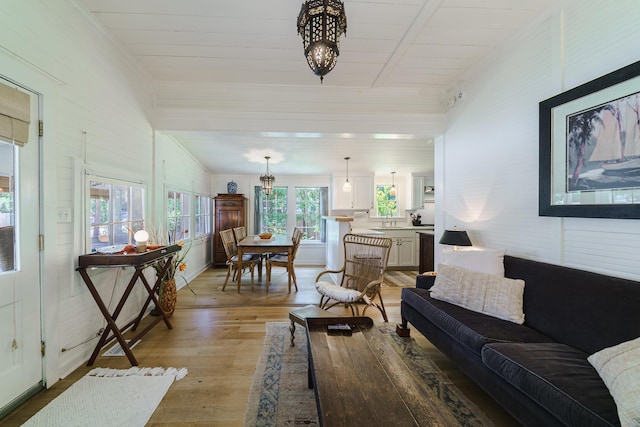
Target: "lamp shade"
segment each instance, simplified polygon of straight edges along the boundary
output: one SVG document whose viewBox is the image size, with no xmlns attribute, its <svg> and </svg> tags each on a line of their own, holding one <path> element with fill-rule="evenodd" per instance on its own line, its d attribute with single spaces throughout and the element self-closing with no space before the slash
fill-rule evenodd
<svg viewBox="0 0 640 427">
<path fill-rule="evenodd" d="M 445 231 L 439 241 L 439 244 L 447 245 L 460 246 L 473 246 L 468 236 L 466 231 L 462 230 L 445 230 Z"/>
</svg>

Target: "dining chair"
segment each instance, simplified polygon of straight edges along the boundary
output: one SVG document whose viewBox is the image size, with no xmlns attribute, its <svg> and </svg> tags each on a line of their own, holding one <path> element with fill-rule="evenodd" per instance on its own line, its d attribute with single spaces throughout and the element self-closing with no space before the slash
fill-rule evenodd
<svg viewBox="0 0 640 427">
<path fill-rule="evenodd" d="M 382 284 L 392 242 L 391 238 L 378 237 L 350 234 L 346 234 L 343 239 L 344 251 L 345 256 L 343 266 L 340 270 L 325 270 L 316 277 L 316 289 L 321 295 L 319 307 L 326 310 L 338 304 L 343 304 L 351 309 L 353 316 L 360 316 L 358 305 L 365 305 L 362 313 L 363 317 L 369 307 L 376 307 L 381 313 L 386 323 L 388 319 L 380 290 Z M 320 280 L 322 276 L 331 273 L 339 276 L 339 284 Z M 377 296 L 379 303 L 373 301 Z"/>
<path fill-rule="evenodd" d="M 240 242 L 243 239 L 247 237 L 247 234 L 245 226 L 240 226 L 232 229 L 235 237 L 236 243 Z"/>
<path fill-rule="evenodd" d="M 242 272 L 238 272 L 238 256 L 236 243 L 233 230 L 231 229 L 227 229 L 219 232 L 227 258 L 226 264 L 228 269 L 222 291 L 224 291 L 230 276 L 234 276 L 232 280 L 235 280 L 237 274 L 242 274 Z M 243 254 L 242 261 L 243 268 L 244 267 L 250 268 L 251 274 L 251 285 L 253 291 L 254 281 L 254 270 L 256 263 L 251 254 Z M 238 287 L 238 293 L 240 290 Z"/>
<path fill-rule="evenodd" d="M 289 263 L 288 260 L 288 253 L 278 253 L 266 259 L 266 290 L 268 293 L 271 276 L 271 267 L 283 267 L 288 270 Z M 293 245 L 291 256 L 291 271 L 290 273 L 296 290 L 298 292 L 297 281 L 293 264 L 303 233 L 298 227 L 294 228 L 292 239 Z"/>
<path fill-rule="evenodd" d="M 247 237 L 247 232 L 245 226 L 240 226 L 232 229 L 235 237 L 236 245 L 242 240 Z M 261 277 L 261 275 L 263 260 L 266 256 L 266 254 L 251 254 L 251 258 L 256 264 L 258 268 L 259 276 L 259 280 Z"/>
</svg>

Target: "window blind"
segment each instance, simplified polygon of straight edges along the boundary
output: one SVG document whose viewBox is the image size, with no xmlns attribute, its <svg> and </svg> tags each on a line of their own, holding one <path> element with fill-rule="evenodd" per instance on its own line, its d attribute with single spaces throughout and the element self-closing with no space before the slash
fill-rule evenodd
<svg viewBox="0 0 640 427">
<path fill-rule="evenodd" d="M 0 137 L 13 142 L 19 146 L 24 146 L 28 140 L 28 129 L 30 121 L 30 98 L 28 94 L 20 91 L 13 87 L 0 83 Z"/>
</svg>

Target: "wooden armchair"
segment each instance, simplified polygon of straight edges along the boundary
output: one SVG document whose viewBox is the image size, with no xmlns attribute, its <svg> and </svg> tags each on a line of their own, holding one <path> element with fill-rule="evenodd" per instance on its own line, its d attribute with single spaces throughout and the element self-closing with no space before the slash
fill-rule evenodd
<svg viewBox="0 0 640 427">
<path fill-rule="evenodd" d="M 225 251 L 227 258 L 226 264 L 228 268 L 224 284 L 222 290 L 224 291 L 231 273 L 233 272 L 233 280 L 235 280 L 236 274 L 242 274 L 242 272 L 238 272 L 238 264 L 237 247 L 233 231 L 232 229 L 227 229 L 219 232 Z M 251 274 L 251 285 L 253 291 L 254 279 L 254 269 L 257 263 L 251 254 L 243 255 L 242 263 L 244 267 L 250 268 Z M 238 286 L 238 294 L 240 291 L 239 284 Z"/>
<path fill-rule="evenodd" d="M 275 266 L 278 267 L 283 267 L 288 270 L 289 266 L 288 253 L 284 253 L 282 254 L 276 254 L 266 260 L 266 290 L 268 293 L 271 276 L 271 268 Z M 290 273 L 296 290 L 298 292 L 297 281 L 293 264 L 302 236 L 302 231 L 296 227 L 294 230 L 292 238 L 293 246 L 291 257 L 291 271 Z M 289 294 L 291 290 L 289 287 Z"/>
<path fill-rule="evenodd" d="M 375 237 L 352 234 L 346 234 L 343 239 L 345 258 L 343 266 L 340 270 L 327 270 L 320 273 L 316 278 L 316 289 L 321 295 L 319 307 L 326 310 L 338 304 L 343 304 L 351 308 L 352 315 L 360 316 L 358 305 L 365 305 L 361 315 L 365 315 L 367 309 L 372 306 L 378 309 L 381 313 L 385 322 L 389 322 L 384 306 L 380 290 L 382 284 L 392 242 L 390 238 Z M 339 284 L 319 280 L 322 276 L 328 273 L 341 274 L 341 279 Z M 379 304 L 374 301 L 377 296 Z"/>
</svg>

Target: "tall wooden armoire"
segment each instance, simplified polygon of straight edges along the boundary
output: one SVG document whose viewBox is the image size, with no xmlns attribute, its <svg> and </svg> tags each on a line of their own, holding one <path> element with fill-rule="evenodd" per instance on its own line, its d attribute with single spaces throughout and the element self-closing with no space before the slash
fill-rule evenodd
<svg viewBox="0 0 640 427">
<path fill-rule="evenodd" d="M 218 194 L 214 199 L 214 231 L 213 264 L 218 266 L 225 265 L 226 259 L 225 251 L 220 237 L 219 232 L 226 229 L 230 229 L 241 226 L 246 226 L 246 218 L 247 200 L 243 194 Z"/>
</svg>

